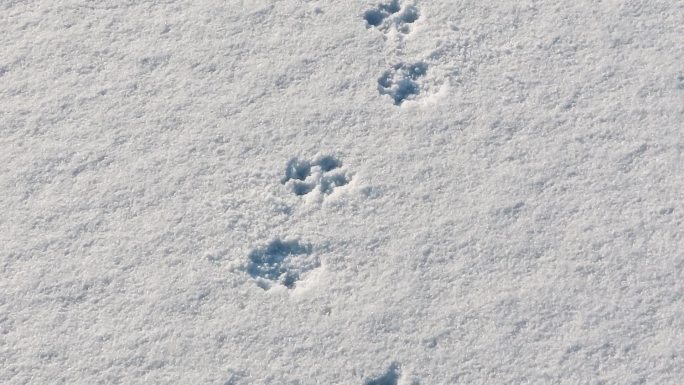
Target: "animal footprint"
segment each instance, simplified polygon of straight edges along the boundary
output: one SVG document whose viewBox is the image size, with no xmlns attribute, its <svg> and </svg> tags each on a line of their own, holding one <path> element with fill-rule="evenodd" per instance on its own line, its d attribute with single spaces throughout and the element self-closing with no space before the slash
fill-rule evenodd
<svg viewBox="0 0 684 385">
<path fill-rule="evenodd" d="M 419 81 L 427 72 L 428 66 L 424 63 L 420 62 L 412 64 L 399 63 L 383 73 L 378 80 L 378 90 L 381 95 L 388 95 L 392 98 L 395 105 L 400 105 L 406 100 L 416 99 L 416 96 L 420 94 L 422 89 L 429 88 L 424 80 Z M 394 30 L 407 35 L 410 31 L 410 25 L 417 21 L 420 16 L 417 6 L 410 4 L 404 4 L 399 0 L 391 0 L 386 3 L 380 3 L 376 7 L 365 12 L 364 17 L 368 28 L 377 28 L 387 34 L 392 34 Z M 402 40 L 400 36 L 396 41 L 400 44 Z"/>
<path fill-rule="evenodd" d="M 377 7 L 369 10 L 364 13 L 364 20 L 366 21 L 368 28 L 377 28 L 387 32 L 393 27 L 402 33 L 406 33 L 410 32 L 409 24 L 414 23 L 420 16 L 417 8 L 413 5 L 402 6 L 399 0 L 392 0 L 388 3 L 382 3 L 377 5 Z"/>
<path fill-rule="evenodd" d="M 384 374 L 378 377 L 371 379 L 367 380 L 363 385 L 397 385 L 401 374 L 400 371 L 399 364 L 393 363 Z"/>
<path fill-rule="evenodd" d="M 402 376 L 401 369 L 397 363 L 393 363 L 386 372 L 382 375 L 378 377 L 367 380 L 363 385 L 399 385 L 399 380 Z M 416 379 L 410 382 L 411 385 L 419 385 L 419 383 Z M 407 383 L 406 381 L 402 381 L 402 383 Z"/>
<path fill-rule="evenodd" d="M 425 63 L 419 62 L 420 63 L 410 64 L 401 63 L 396 65 L 391 69 L 385 72 L 378 80 L 378 89 L 381 94 L 390 96 L 393 100 L 395 105 L 400 105 L 406 100 L 411 100 L 420 94 L 421 88 L 419 81 L 427 72 L 428 67 Z"/>
<path fill-rule="evenodd" d="M 350 182 L 351 178 L 342 168 L 342 163 L 334 157 L 330 156 L 319 156 L 311 162 L 294 158 L 289 161 L 286 168 L 285 176 L 282 180 L 282 183 L 289 187 L 295 195 L 302 196 L 316 191 L 322 194 L 331 194 L 335 188 L 346 185 Z"/>
<path fill-rule="evenodd" d="M 256 279 L 258 285 L 266 290 L 272 287 L 275 283 L 280 284 L 290 289 L 311 270 L 320 266 L 320 263 L 315 255 L 312 255 L 312 247 L 294 240 L 284 241 L 276 238 L 264 247 L 252 250 L 249 254 L 249 261 L 246 270 L 252 277 Z"/>
</svg>

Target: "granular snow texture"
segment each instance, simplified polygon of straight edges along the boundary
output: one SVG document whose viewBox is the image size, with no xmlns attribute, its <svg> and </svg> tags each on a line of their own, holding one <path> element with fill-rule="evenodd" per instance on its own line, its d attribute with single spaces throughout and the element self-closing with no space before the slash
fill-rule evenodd
<svg viewBox="0 0 684 385">
<path fill-rule="evenodd" d="M 684 370 L 684 1 L 670 1 L 288 0 L 111 0 L 2 0 L 0 7 L 0 384 L 333 384 L 356 385 L 522 384 L 682 384 Z"/>
</svg>

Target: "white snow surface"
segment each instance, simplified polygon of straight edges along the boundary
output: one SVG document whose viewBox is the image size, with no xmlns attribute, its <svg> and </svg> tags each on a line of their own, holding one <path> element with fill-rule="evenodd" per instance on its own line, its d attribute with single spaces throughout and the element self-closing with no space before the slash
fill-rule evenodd
<svg viewBox="0 0 684 385">
<path fill-rule="evenodd" d="M 684 375 L 684 2 L 680 0 L 533 1 L 421 0 L 378 1 L 236 0 L 2 0 L 0 8 L 0 384 L 337 384 L 360 385 L 506 384 L 680 384 Z"/>
</svg>

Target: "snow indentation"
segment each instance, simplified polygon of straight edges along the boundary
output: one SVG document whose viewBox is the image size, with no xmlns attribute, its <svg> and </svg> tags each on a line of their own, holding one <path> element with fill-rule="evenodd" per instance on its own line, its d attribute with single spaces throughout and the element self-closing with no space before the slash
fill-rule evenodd
<svg viewBox="0 0 684 385">
<path fill-rule="evenodd" d="M 400 377 L 400 371 L 399 366 L 395 363 L 393 363 L 384 374 L 378 377 L 367 380 L 363 385 L 397 385 Z"/>
<path fill-rule="evenodd" d="M 418 9 L 413 5 L 402 6 L 399 0 L 392 0 L 391 2 L 378 4 L 376 7 L 366 11 L 363 16 L 368 28 L 377 28 L 386 32 L 390 31 L 392 27 L 396 28 L 399 32 L 406 33 L 410 32 L 409 24 L 414 23 L 420 16 Z"/>
<path fill-rule="evenodd" d="M 389 95 L 393 100 L 395 105 L 401 105 L 404 101 L 413 99 L 420 94 L 421 87 L 418 81 L 421 78 L 427 73 L 428 67 L 425 63 L 420 62 L 412 64 L 399 63 L 391 69 L 384 72 L 382 76 L 378 79 L 378 89 L 381 95 Z"/>
<path fill-rule="evenodd" d="M 379 9 L 372 9 L 364 12 L 364 18 L 369 26 L 375 27 L 379 27 L 384 21 L 387 16 L 387 13 Z"/>
<path fill-rule="evenodd" d="M 332 193 L 336 187 L 345 186 L 351 181 L 351 177 L 342 167 L 342 162 L 330 155 L 316 157 L 313 161 L 301 160 L 295 157 L 289 161 L 286 167 L 285 177 L 280 181 L 290 188 L 295 195 L 302 196 L 315 191 L 327 195 Z"/>
<path fill-rule="evenodd" d="M 257 284 L 264 289 L 269 289 L 274 284 L 280 284 L 289 289 L 294 288 L 296 282 L 303 278 L 308 272 L 320 266 L 318 259 L 312 252 L 312 246 L 307 244 L 303 244 L 296 240 L 288 240 L 274 239 L 264 247 L 252 250 L 249 254 L 249 261 L 246 270 L 253 278 L 257 280 Z"/>
</svg>

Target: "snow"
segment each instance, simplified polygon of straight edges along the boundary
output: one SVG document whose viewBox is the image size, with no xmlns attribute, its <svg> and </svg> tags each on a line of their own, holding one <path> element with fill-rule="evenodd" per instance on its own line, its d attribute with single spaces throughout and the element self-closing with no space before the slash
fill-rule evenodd
<svg viewBox="0 0 684 385">
<path fill-rule="evenodd" d="M 680 1 L 533 1 L 375 0 L 367 1 L 295 0 L 35 1 L 5 0 L 0 7 L 0 384 L 324 384 L 395 385 L 545 383 L 570 384 L 679 384 L 684 376 L 684 159 L 684 3 Z"/>
</svg>

